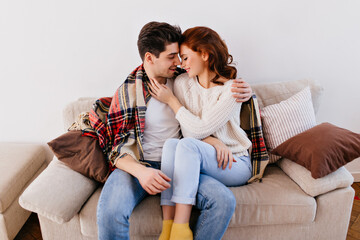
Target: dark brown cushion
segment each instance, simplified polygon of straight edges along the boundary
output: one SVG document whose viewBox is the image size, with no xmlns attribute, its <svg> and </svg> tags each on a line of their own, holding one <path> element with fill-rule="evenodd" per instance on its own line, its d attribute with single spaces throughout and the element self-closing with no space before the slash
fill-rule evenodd
<svg viewBox="0 0 360 240">
<path fill-rule="evenodd" d="M 87 177 L 91 178 L 99 182 L 104 183 L 109 175 L 109 167 L 105 157 L 99 145 L 97 140 L 91 137 L 83 136 L 81 131 L 70 131 L 47 143 L 55 155 L 59 160 L 63 162 L 72 169 L 82 174 Z"/>
<path fill-rule="evenodd" d="M 360 156 L 360 134 L 335 126 L 329 123 L 323 123 L 312 128 L 289 139 L 274 149 L 272 153 L 289 159 L 305 167 L 310 171 L 313 178 L 320 178 L 336 170 L 342 166 Z"/>
</svg>

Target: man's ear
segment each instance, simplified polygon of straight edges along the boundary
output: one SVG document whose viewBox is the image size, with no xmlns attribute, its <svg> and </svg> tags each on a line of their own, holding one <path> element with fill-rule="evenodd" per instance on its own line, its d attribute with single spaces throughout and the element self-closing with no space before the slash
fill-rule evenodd
<svg viewBox="0 0 360 240">
<path fill-rule="evenodd" d="M 205 62 L 208 61 L 209 58 L 209 54 L 206 52 L 201 52 L 201 56 L 202 58 Z"/>
<path fill-rule="evenodd" d="M 144 58 L 144 62 L 151 63 L 152 65 L 153 61 L 154 56 L 155 57 L 152 53 L 148 52 L 146 52 Z"/>
</svg>

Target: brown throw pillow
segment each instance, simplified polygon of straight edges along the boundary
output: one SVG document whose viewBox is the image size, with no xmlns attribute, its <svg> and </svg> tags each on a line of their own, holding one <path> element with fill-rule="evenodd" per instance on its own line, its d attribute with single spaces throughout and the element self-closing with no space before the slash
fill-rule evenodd
<svg viewBox="0 0 360 240">
<path fill-rule="evenodd" d="M 47 143 L 49 146 L 59 160 L 65 163 L 69 167 L 75 171 L 79 172 L 85 176 L 93 179 L 99 182 L 104 183 L 109 175 L 109 167 L 105 157 L 99 145 L 97 140 L 91 137 L 83 136 L 81 131 L 70 131 Z"/>
<path fill-rule="evenodd" d="M 342 166 L 360 156 L 360 134 L 335 126 L 329 123 L 323 123 L 312 128 L 289 139 L 274 149 L 272 153 L 289 159 L 305 167 L 310 171 L 313 178 L 320 178 L 336 170 Z"/>
</svg>

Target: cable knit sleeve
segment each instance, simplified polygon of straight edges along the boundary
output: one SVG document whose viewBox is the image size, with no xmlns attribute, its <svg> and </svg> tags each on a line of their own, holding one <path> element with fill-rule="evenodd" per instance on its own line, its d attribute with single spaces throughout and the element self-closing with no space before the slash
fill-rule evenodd
<svg viewBox="0 0 360 240">
<path fill-rule="evenodd" d="M 211 108 L 203 109 L 201 117 L 197 116 L 193 114 L 187 109 L 184 106 L 179 109 L 176 115 L 176 119 L 179 121 L 184 137 L 192 137 L 198 139 L 202 139 L 216 132 L 220 128 L 225 125 L 236 112 L 238 112 L 234 110 L 241 108 L 241 103 L 237 103 L 231 92 L 231 84 L 229 83 L 223 87 L 223 90 L 216 103 Z"/>
<path fill-rule="evenodd" d="M 173 92 L 176 97 L 178 98 L 179 102 L 183 105 L 185 105 L 185 94 L 187 93 L 188 89 L 186 86 L 189 80 L 187 73 L 184 73 L 180 75 L 174 80 L 174 88 Z"/>
</svg>

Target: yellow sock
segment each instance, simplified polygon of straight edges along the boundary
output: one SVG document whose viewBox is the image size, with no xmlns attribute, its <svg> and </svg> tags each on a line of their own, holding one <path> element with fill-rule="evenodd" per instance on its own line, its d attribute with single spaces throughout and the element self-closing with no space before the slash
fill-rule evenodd
<svg viewBox="0 0 360 240">
<path fill-rule="evenodd" d="M 163 220 L 163 224 L 162 231 L 159 237 L 159 240 L 169 240 L 172 227 L 173 223 L 173 220 Z"/>
<path fill-rule="evenodd" d="M 193 234 L 189 226 L 189 223 L 180 224 L 176 223 L 173 223 L 171 231 L 170 240 L 193 240 Z"/>
</svg>

